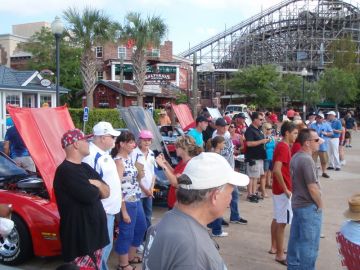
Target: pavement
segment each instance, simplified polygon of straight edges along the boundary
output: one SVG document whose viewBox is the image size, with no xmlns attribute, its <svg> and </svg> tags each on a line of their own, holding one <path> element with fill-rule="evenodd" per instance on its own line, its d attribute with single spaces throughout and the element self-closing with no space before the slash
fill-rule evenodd
<svg viewBox="0 0 360 270">
<path fill-rule="evenodd" d="M 287 268 L 274 261 L 274 256 L 267 253 L 270 247 L 270 226 L 272 219 L 272 198 L 267 198 L 259 203 L 251 203 L 246 201 L 246 194 L 242 192 L 239 205 L 242 217 L 248 220 L 248 225 L 231 224 L 228 228 L 223 229 L 229 233 L 229 237 L 215 239 L 220 246 L 220 253 L 224 259 L 229 270 L 258 270 L 262 269 L 271 270 L 282 270 Z M 344 219 L 342 213 L 348 208 L 347 198 L 356 192 L 360 192 L 360 133 L 353 133 L 353 147 L 345 149 L 346 153 L 345 156 L 347 163 L 340 171 L 329 171 L 330 179 L 320 178 L 323 194 L 323 198 L 325 203 L 324 212 L 323 233 L 326 237 L 320 240 L 320 249 L 317 264 L 317 270 L 338 270 L 342 269 L 339 257 L 335 238 L 335 234 L 339 229 Z M 58 256 L 57 258 L 35 258 L 23 265 L 15 267 L 10 267 L 0 266 L 0 270 L 14 270 L 23 269 L 27 270 L 54 269 L 61 264 L 61 260 Z M 167 208 L 154 207 L 154 224 L 158 221 Z M 116 269 L 117 259 L 115 253 L 112 253 L 109 263 L 110 269 Z M 288 240 L 289 226 L 286 227 L 286 241 Z M 224 216 L 227 220 L 229 216 L 229 210 Z M 141 269 L 140 265 L 135 269 Z"/>
</svg>

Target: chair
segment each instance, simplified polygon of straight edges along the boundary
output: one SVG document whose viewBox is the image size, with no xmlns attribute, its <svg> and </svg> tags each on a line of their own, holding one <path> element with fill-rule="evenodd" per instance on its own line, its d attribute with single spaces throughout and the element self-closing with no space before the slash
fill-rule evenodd
<svg viewBox="0 0 360 270">
<path fill-rule="evenodd" d="M 342 266 L 347 268 L 349 270 L 359 270 L 360 268 L 360 246 L 353 243 L 349 241 L 343 236 L 341 232 L 337 232 L 336 235 L 336 240 L 338 244 L 338 248 L 341 260 Z"/>
</svg>

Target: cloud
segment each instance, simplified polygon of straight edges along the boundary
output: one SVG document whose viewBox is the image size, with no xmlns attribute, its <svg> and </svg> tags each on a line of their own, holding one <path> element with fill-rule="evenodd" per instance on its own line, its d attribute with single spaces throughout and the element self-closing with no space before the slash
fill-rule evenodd
<svg viewBox="0 0 360 270">
<path fill-rule="evenodd" d="M 52 0 L 42 1 L 36 0 L 32 0 L 30 4 L 28 0 L 17 0 L 15 1 L 7 1 L 7 3 L 0 6 L 0 12 L 6 12 L 9 16 L 9 14 L 13 14 L 17 16 L 28 16 L 43 15 L 48 13 L 53 14 L 58 13 L 62 13 L 62 11 L 69 7 L 75 7 L 81 9 L 84 7 L 88 6 L 101 9 L 105 9 L 110 7 L 111 0 L 79 0 L 75 1 L 71 0 L 62 0 L 60 1 L 56 0 Z"/>
</svg>

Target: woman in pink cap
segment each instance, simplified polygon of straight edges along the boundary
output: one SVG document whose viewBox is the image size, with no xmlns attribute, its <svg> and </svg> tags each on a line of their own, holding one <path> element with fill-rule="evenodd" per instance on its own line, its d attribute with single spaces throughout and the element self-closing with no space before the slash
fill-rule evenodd
<svg viewBox="0 0 360 270">
<path fill-rule="evenodd" d="M 142 164 L 144 167 L 144 175 L 140 180 L 139 184 L 141 191 L 141 199 L 146 219 L 147 227 L 148 228 L 151 226 L 152 208 L 153 190 L 155 182 L 155 175 L 154 171 L 155 161 L 155 157 L 153 152 L 150 148 L 152 142 L 153 136 L 152 132 L 148 130 L 141 130 L 138 137 L 137 147 L 133 151 L 131 154 L 133 162 Z"/>
</svg>

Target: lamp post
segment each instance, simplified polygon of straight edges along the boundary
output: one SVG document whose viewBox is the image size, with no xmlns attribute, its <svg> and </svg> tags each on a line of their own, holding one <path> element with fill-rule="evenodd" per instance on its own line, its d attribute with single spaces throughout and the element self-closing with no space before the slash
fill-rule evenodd
<svg viewBox="0 0 360 270">
<path fill-rule="evenodd" d="M 54 34 L 56 43 L 56 106 L 59 106 L 60 104 L 59 86 L 60 74 L 60 66 L 59 68 L 60 62 L 60 52 L 59 48 L 60 38 L 63 32 L 64 27 L 62 22 L 60 18 L 57 15 L 51 25 L 51 29 L 53 34 Z"/>
<path fill-rule="evenodd" d="M 303 120 L 305 123 L 306 117 L 306 112 L 305 95 L 305 78 L 308 74 L 308 72 L 306 68 L 304 67 L 302 71 L 301 70 L 301 75 L 303 79 L 302 90 L 302 94 L 303 110 Z"/>
</svg>

